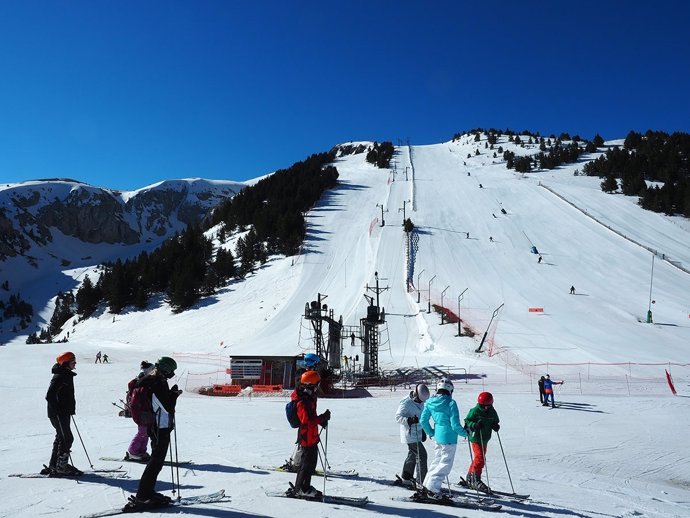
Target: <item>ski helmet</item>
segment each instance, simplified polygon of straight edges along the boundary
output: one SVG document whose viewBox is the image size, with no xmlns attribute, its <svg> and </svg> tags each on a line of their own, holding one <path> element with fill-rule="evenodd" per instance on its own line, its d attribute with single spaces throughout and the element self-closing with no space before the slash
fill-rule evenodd
<svg viewBox="0 0 690 518">
<path fill-rule="evenodd" d="M 491 393 L 489 392 L 481 392 L 479 395 L 477 400 L 479 404 L 484 406 L 493 405 L 493 397 Z"/>
<path fill-rule="evenodd" d="M 414 398 L 424 403 L 430 396 L 430 392 L 426 384 L 417 384 L 414 391 Z"/>
<path fill-rule="evenodd" d="M 174 376 L 174 373 L 177 368 L 177 364 L 174 359 L 164 356 L 157 361 L 155 365 L 158 370 L 167 378 L 170 378 Z"/>
<path fill-rule="evenodd" d="M 318 385 L 322 379 L 316 371 L 307 371 L 302 374 L 300 381 L 301 385 Z"/>
<path fill-rule="evenodd" d="M 74 353 L 67 351 L 57 356 L 56 361 L 59 364 L 68 363 L 76 360 Z"/>
<path fill-rule="evenodd" d="M 319 356 L 316 354 L 312 353 L 308 353 L 304 355 L 304 363 L 307 368 L 315 368 L 321 360 Z"/>
<path fill-rule="evenodd" d="M 447 394 L 452 394 L 454 389 L 454 387 L 452 383 L 449 379 L 445 378 L 442 378 L 437 384 L 437 385 L 436 389 L 438 393 L 441 390 L 445 390 L 449 393 Z"/>
</svg>

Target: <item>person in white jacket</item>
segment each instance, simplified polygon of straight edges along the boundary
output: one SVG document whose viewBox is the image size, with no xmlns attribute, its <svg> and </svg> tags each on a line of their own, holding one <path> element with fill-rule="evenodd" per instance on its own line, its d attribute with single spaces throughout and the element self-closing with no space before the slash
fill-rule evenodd
<svg viewBox="0 0 690 518">
<path fill-rule="evenodd" d="M 426 384 L 417 384 L 414 389 L 409 395 L 400 401 L 396 414 L 396 420 L 400 426 L 400 438 L 402 443 L 408 445 L 408 452 L 403 465 L 402 476 L 403 484 L 408 480 L 410 484 L 414 484 L 414 475 L 416 467 L 418 485 L 422 484 L 427 472 L 427 453 L 423 443 L 426 438 L 425 433 L 419 423 L 420 417 L 424 408 L 424 403 L 430 396 L 430 392 Z"/>
</svg>

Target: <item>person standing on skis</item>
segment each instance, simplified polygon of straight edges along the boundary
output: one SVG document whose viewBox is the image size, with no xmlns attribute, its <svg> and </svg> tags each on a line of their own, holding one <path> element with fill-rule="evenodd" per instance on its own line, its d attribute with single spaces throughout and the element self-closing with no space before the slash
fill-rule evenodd
<svg viewBox="0 0 690 518">
<path fill-rule="evenodd" d="M 431 464 L 423 483 L 422 492 L 432 498 L 439 498 L 443 482 L 452 470 L 457 444 L 458 437 L 467 438 L 467 433 L 460 422 L 459 412 L 457 404 L 452 397 L 454 386 L 449 379 L 443 378 L 437 383 L 436 394 L 426 402 L 420 419 L 423 429 L 428 436 L 435 440 L 435 457 Z M 433 429 L 430 423 L 431 418 L 434 422 Z"/>
<path fill-rule="evenodd" d="M 317 398 L 316 393 L 322 377 L 315 371 L 305 371 L 300 378 L 300 385 L 292 392 L 291 401 L 297 401 L 297 415 L 300 422 L 298 439 L 303 452 L 293 489 L 288 490 L 288 495 L 300 498 L 317 499 L 323 498 L 323 494 L 311 485 L 311 479 L 315 472 L 318 459 L 318 446 L 320 439 L 318 426 L 326 427 L 330 418 L 330 411 L 328 410 L 317 416 Z"/>
<path fill-rule="evenodd" d="M 481 475 L 485 464 L 485 458 L 488 442 L 491 438 L 492 431 L 498 432 L 500 427 L 498 414 L 493 407 L 493 397 L 491 393 L 487 392 L 483 392 L 479 394 L 476 405 L 470 410 L 465 418 L 465 428 L 470 432 L 469 439 L 471 446 L 473 459 L 468 470 L 466 481 L 469 487 L 476 489 L 480 491 L 488 492 L 490 490 L 481 479 Z"/>
<path fill-rule="evenodd" d="M 555 408 L 554 391 L 554 385 L 562 385 L 564 381 L 552 381 L 547 373 L 544 383 L 544 388 L 545 396 L 543 406 L 549 406 L 548 401 L 550 397 L 551 403 L 552 408 Z"/>
<path fill-rule="evenodd" d="M 430 397 L 429 388 L 424 384 L 417 384 L 415 388 L 409 395 L 400 401 L 396 414 L 396 420 L 400 426 L 400 438 L 402 443 L 408 445 L 408 453 L 403 465 L 401 479 L 414 484 L 415 467 L 417 469 L 417 480 L 422 484 L 427 472 L 427 453 L 422 442 L 426 439 L 426 434 L 419 424 L 425 401 Z"/>
<path fill-rule="evenodd" d="M 539 391 L 540 403 L 543 405 L 545 402 L 545 394 L 544 387 L 545 377 L 543 376 L 542 375 L 538 381 L 538 387 Z"/>
<path fill-rule="evenodd" d="M 133 391 L 140 391 L 146 394 L 151 404 L 152 419 L 147 428 L 152 447 L 152 453 L 140 480 L 136 495 L 127 505 L 126 509 L 133 510 L 167 505 L 171 502 L 170 498 L 154 491 L 157 478 L 164 464 L 170 442 L 171 433 L 174 427 L 175 409 L 177 399 L 182 392 L 176 385 L 169 387 L 167 380 L 174 376 L 177 365 L 174 359 L 164 356 L 159 359 L 149 373 L 138 380 Z"/>
<path fill-rule="evenodd" d="M 125 455 L 125 459 L 141 462 L 147 462 L 151 457 L 147 452 L 148 441 L 149 441 L 147 424 L 139 419 L 138 416 L 132 416 L 134 421 L 137 426 L 137 430 L 129 445 Z M 129 407 L 129 398 L 137 382 L 153 370 L 154 365 L 146 361 L 142 361 L 140 365 L 140 371 L 137 377 L 131 380 L 128 385 L 127 404 Z"/>
<path fill-rule="evenodd" d="M 76 363 L 76 358 L 73 352 L 64 352 L 57 357 L 52 369 L 52 378 L 45 398 L 47 402 L 47 413 L 51 423 L 56 432 L 50 460 L 47 468 L 41 471 L 42 474 L 75 475 L 83 474 L 80 470 L 69 464 L 71 447 L 74 439 L 70 426 L 71 417 L 76 413 L 76 404 L 74 390 L 74 382 Z"/>
</svg>

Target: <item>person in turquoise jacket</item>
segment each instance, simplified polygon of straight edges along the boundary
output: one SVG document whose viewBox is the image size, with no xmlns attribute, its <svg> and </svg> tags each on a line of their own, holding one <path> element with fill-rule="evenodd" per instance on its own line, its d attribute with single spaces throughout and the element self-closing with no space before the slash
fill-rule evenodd
<svg viewBox="0 0 690 518">
<path fill-rule="evenodd" d="M 467 482 L 470 487 L 485 492 L 489 490 L 485 483 L 481 479 L 482 471 L 485 465 L 485 457 L 488 441 L 491 439 L 492 431 L 498 432 L 500 428 L 498 415 L 493 406 L 493 397 L 491 393 L 487 392 L 483 392 L 478 395 L 477 405 L 470 410 L 465 418 L 465 428 L 470 432 L 469 439 L 471 445 L 472 455 L 473 459 L 468 470 L 467 478 Z"/>
<path fill-rule="evenodd" d="M 428 470 L 423 483 L 423 491 L 432 498 L 440 496 L 441 487 L 444 480 L 450 473 L 452 469 L 459 436 L 465 438 L 467 434 L 460 421 L 458 405 L 452 398 L 454 387 L 450 380 L 443 378 L 437 383 L 436 395 L 427 400 L 420 418 L 420 423 L 427 435 L 435 441 L 435 457 Z M 433 429 L 430 423 L 431 418 L 434 423 Z"/>
</svg>

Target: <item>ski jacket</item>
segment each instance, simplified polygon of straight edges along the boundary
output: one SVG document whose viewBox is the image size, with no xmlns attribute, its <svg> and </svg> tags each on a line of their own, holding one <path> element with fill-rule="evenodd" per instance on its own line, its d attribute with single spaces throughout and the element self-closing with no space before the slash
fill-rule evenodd
<svg viewBox="0 0 690 518">
<path fill-rule="evenodd" d="M 544 380 L 544 392 L 548 394 L 553 392 L 553 385 L 559 385 L 563 383 L 562 381 L 552 381 L 552 380 L 548 378 Z"/>
<path fill-rule="evenodd" d="M 477 404 L 468 413 L 464 420 L 466 428 L 470 431 L 468 439 L 471 443 L 485 444 L 490 440 L 493 426 L 499 423 L 499 418 L 495 410 L 492 405 L 484 409 L 481 405 Z M 474 425 L 481 420 L 480 430 L 474 431 Z"/>
<path fill-rule="evenodd" d="M 58 416 L 70 416 L 76 414 L 76 404 L 74 392 L 74 378 L 77 374 L 67 367 L 56 363 L 52 368 L 52 378 L 47 392 L 45 398 L 47 401 L 47 413 L 49 418 L 54 418 Z"/>
<path fill-rule="evenodd" d="M 458 436 L 467 437 L 467 433 L 460 423 L 459 412 L 457 404 L 450 395 L 442 394 L 438 394 L 426 401 L 420 420 L 421 425 L 428 436 L 434 438 L 438 444 L 456 444 Z M 429 422 L 432 417 L 434 421 L 434 427 L 432 428 Z"/>
<path fill-rule="evenodd" d="M 151 395 L 151 400 L 152 410 L 155 416 L 154 426 L 159 429 L 173 429 L 175 409 L 178 393 L 176 384 L 171 390 L 168 385 L 167 379 L 155 370 L 150 373 L 142 377 L 136 382 L 135 387 L 146 387 Z"/>
<path fill-rule="evenodd" d="M 544 392 L 544 387 L 545 379 L 543 376 L 538 380 L 538 384 L 539 392 L 543 394 Z"/>
<path fill-rule="evenodd" d="M 416 402 L 412 392 L 409 396 L 401 399 L 395 417 L 400 426 L 400 438 L 402 443 L 405 444 L 420 442 L 423 440 L 423 430 L 419 423 L 409 425 L 407 421 L 408 417 L 415 417 L 420 418 L 424 407 L 424 402 Z"/>
<path fill-rule="evenodd" d="M 319 441 L 319 435 L 318 426 L 322 424 L 322 419 L 316 414 L 317 403 L 317 399 L 315 395 L 312 396 L 296 388 L 291 395 L 291 401 L 297 401 L 297 415 L 301 424 L 298 429 L 298 441 L 301 447 L 312 447 L 317 445 Z"/>
</svg>

